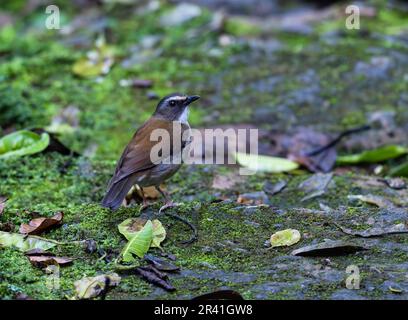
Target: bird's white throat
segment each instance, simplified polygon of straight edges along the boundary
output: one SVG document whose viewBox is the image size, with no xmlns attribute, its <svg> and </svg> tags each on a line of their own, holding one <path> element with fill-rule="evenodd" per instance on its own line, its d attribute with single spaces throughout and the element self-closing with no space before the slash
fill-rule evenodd
<svg viewBox="0 0 408 320">
<path fill-rule="evenodd" d="M 179 121 L 182 123 L 188 123 L 189 107 L 186 107 L 183 112 L 180 116 L 178 120 Z"/>
</svg>

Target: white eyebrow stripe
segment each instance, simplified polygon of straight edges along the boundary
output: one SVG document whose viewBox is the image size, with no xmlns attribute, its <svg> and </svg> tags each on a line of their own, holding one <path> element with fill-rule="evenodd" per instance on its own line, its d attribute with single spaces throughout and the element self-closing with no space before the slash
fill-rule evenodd
<svg viewBox="0 0 408 320">
<path fill-rule="evenodd" d="M 168 100 L 172 101 L 171 100 L 183 101 L 187 99 L 187 97 L 183 96 L 174 96 L 176 97 L 172 97 Z"/>
</svg>

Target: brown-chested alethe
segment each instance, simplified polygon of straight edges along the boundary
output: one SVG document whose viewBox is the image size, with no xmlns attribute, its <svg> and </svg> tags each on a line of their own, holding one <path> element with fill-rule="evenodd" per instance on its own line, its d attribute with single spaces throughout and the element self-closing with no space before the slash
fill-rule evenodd
<svg viewBox="0 0 408 320">
<path fill-rule="evenodd" d="M 165 97 L 159 102 L 153 115 L 137 130 L 132 139 L 126 147 L 122 155 L 117 164 L 114 174 L 109 183 L 106 194 L 102 201 L 102 205 L 113 210 L 119 208 L 130 189 L 136 184 L 141 188 L 146 187 L 153 186 L 166 198 L 166 204 L 160 208 L 160 211 L 173 205 L 172 201 L 168 197 L 160 188 L 160 184 L 172 176 L 180 167 L 181 163 L 165 163 L 157 163 L 152 161 L 151 156 L 152 149 L 157 143 L 157 141 L 152 141 L 152 132 L 157 129 L 165 130 L 169 133 L 170 139 L 170 146 L 161 158 L 180 156 L 186 146 L 186 142 L 183 136 L 186 130 L 190 129 L 188 122 L 188 109 L 190 104 L 200 98 L 198 95 L 189 96 L 175 93 Z M 173 130 L 175 121 L 181 128 L 181 130 Z M 180 143 L 173 143 L 174 139 L 179 139 Z"/>
</svg>

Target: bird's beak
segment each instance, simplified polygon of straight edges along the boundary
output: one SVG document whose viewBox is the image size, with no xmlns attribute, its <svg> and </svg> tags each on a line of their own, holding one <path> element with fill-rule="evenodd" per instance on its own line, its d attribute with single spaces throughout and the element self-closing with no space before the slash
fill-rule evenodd
<svg viewBox="0 0 408 320">
<path fill-rule="evenodd" d="M 194 96 L 188 96 L 185 102 L 185 104 L 186 106 L 199 99 L 201 97 L 197 95 L 192 95 Z"/>
</svg>

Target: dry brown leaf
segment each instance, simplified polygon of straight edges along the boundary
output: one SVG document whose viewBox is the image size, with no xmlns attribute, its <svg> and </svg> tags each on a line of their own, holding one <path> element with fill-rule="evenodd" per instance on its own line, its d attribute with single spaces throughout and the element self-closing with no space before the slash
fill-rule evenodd
<svg viewBox="0 0 408 320">
<path fill-rule="evenodd" d="M 130 190 L 126 196 L 122 204 L 126 207 L 133 203 L 131 202 L 141 203 L 143 199 L 142 191 L 141 191 L 140 187 L 135 185 Z M 161 196 L 154 186 L 150 186 L 152 187 L 144 187 L 143 190 L 144 195 L 146 199 L 155 200 L 159 198 Z M 166 190 L 162 184 L 160 188 L 165 191 Z"/>
<path fill-rule="evenodd" d="M 22 224 L 20 227 L 19 232 L 22 234 L 36 235 L 42 233 L 42 232 L 47 230 L 58 225 L 62 222 L 63 218 L 63 212 L 59 212 L 54 215 L 54 216 L 50 218 L 46 217 L 42 217 L 33 219 L 28 223 L 30 224 Z"/>
<path fill-rule="evenodd" d="M 259 192 L 247 193 L 239 195 L 237 199 L 237 202 L 241 204 L 248 205 L 265 205 L 269 203 L 269 201 L 267 195 L 262 191 Z"/>
<path fill-rule="evenodd" d="M 27 257 L 32 264 L 37 267 L 43 268 L 48 266 L 49 265 L 54 265 L 59 264 L 57 265 L 64 266 L 70 264 L 73 260 L 73 259 L 65 257 L 60 257 L 41 255 L 29 255 Z"/>
<path fill-rule="evenodd" d="M 392 226 L 382 227 L 374 227 L 370 229 L 362 231 L 355 231 L 351 229 L 343 227 L 337 224 L 334 224 L 343 232 L 347 234 L 366 238 L 371 237 L 376 237 L 386 235 L 395 234 L 399 234 L 408 233 L 408 228 L 404 223 L 400 223 Z"/>
<path fill-rule="evenodd" d="M 144 195 L 146 199 L 152 199 L 152 200 L 156 199 L 160 197 L 160 194 L 154 186 L 149 186 L 151 187 L 144 187 L 143 190 Z M 142 194 L 140 190 L 138 190 L 138 193 L 141 198 L 142 198 Z M 162 190 L 166 190 L 165 189 L 162 185 L 161 188 Z"/>
<path fill-rule="evenodd" d="M 346 242 L 340 240 L 336 241 L 331 240 L 327 240 L 327 241 L 320 243 L 303 247 L 295 250 L 290 254 L 297 256 L 335 256 L 348 254 L 363 250 L 368 250 L 363 246 Z"/>
<path fill-rule="evenodd" d="M 169 282 L 168 277 L 166 274 L 158 270 L 153 266 L 152 265 L 148 265 L 146 266 L 142 266 L 137 268 L 136 271 L 148 282 L 155 285 L 159 286 L 168 291 L 174 291 L 177 289 Z"/>
<path fill-rule="evenodd" d="M 396 205 L 390 200 L 380 196 L 369 194 L 365 195 L 349 195 L 348 198 L 350 200 L 357 200 L 370 204 L 375 205 L 380 208 L 386 208 L 391 209 L 396 207 Z"/>
</svg>

